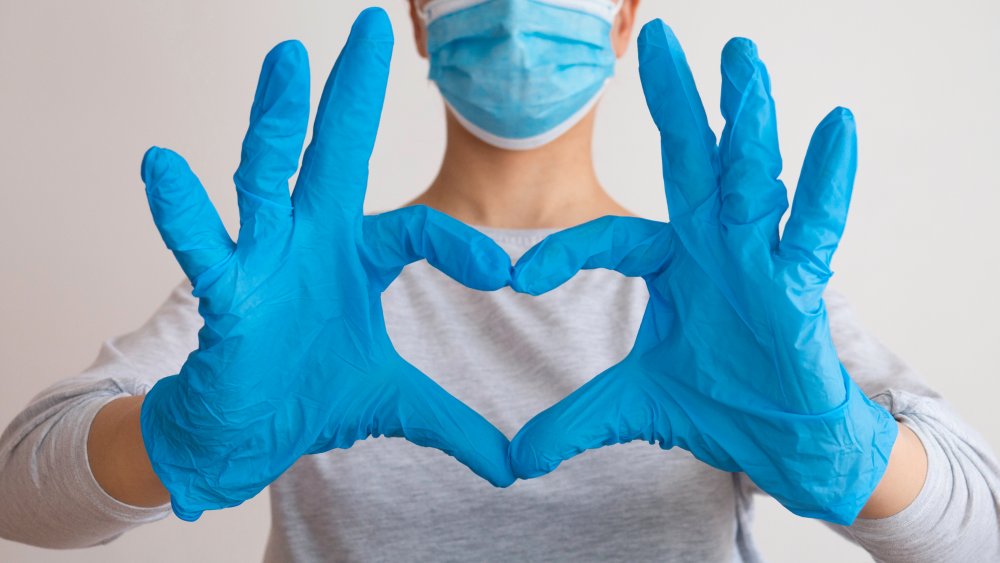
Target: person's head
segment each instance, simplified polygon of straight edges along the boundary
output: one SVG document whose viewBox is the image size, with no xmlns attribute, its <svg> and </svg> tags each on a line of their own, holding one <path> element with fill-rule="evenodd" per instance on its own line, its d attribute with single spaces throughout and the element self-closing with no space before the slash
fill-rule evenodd
<svg viewBox="0 0 1000 563">
<path fill-rule="evenodd" d="M 591 116 L 606 82 L 613 73 L 615 61 L 625 53 L 631 40 L 639 0 L 408 0 L 414 35 L 419 54 L 430 61 L 430 77 L 437 85 L 447 103 L 449 119 L 457 121 L 467 131 L 484 142 L 503 149 L 528 150 L 548 144 Z"/>
</svg>

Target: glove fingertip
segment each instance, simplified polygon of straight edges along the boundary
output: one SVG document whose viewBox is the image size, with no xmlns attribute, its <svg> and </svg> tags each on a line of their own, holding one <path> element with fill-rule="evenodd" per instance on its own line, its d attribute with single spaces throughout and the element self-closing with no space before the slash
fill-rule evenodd
<svg viewBox="0 0 1000 563">
<path fill-rule="evenodd" d="M 187 522 L 194 522 L 198 520 L 204 512 L 200 510 L 189 510 L 182 508 L 173 496 L 171 496 L 171 508 L 174 514 L 180 519 Z"/>
<path fill-rule="evenodd" d="M 674 35 L 672 30 L 661 18 L 656 18 L 643 25 L 640 31 L 637 42 L 641 50 L 648 47 L 667 47 L 670 41 L 670 37 Z"/>
<path fill-rule="evenodd" d="M 731 60 L 734 58 L 748 58 L 751 60 L 758 58 L 758 51 L 756 43 L 749 38 L 737 36 L 730 39 L 724 46 L 722 52 L 723 61 Z"/>
<path fill-rule="evenodd" d="M 574 276 L 581 267 L 565 255 L 569 249 L 562 243 L 566 239 L 558 235 L 551 235 L 545 240 L 533 247 L 518 260 L 512 270 L 511 286 L 517 292 L 535 296 L 541 295 L 553 290 L 565 283 Z"/>
<path fill-rule="evenodd" d="M 503 474 L 489 477 L 488 481 L 494 486 L 502 489 L 510 487 L 518 479 L 511 470 L 510 472 Z"/>
<path fill-rule="evenodd" d="M 511 286 L 516 292 L 534 296 L 542 295 L 562 284 L 560 283 L 552 283 L 550 279 L 540 279 L 536 268 L 532 268 L 531 263 L 523 264 L 519 262 L 513 269 L 511 279 Z"/>
<path fill-rule="evenodd" d="M 834 115 L 844 121 L 854 121 L 854 114 L 848 107 L 838 106 L 831 111 L 831 115 Z"/>
<path fill-rule="evenodd" d="M 531 445 L 531 438 L 526 438 L 523 434 L 519 434 L 511 441 L 510 452 L 511 450 L 510 463 L 511 468 L 516 477 L 522 479 L 531 479 L 546 475 L 558 467 L 559 463 L 552 464 L 544 461 L 536 448 Z"/>
<path fill-rule="evenodd" d="M 308 53 L 302 42 L 296 39 L 290 39 L 281 42 L 274 46 L 268 53 L 265 58 L 265 65 L 270 64 L 276 64 L 280 62 L 284 62 L 290 64 L 299 64 L 308 61 Z"/>
<path fill-rule="evenodd" d="M 484 235 L 473 242 L 472 257 L 476 265 L 477 270 L 476 274 L 471 281 L 476 285 L 473 289 L 487 291 L 494 291 L 510 285 L 512 280 L 513 269 L 509 255 L 490 238 Z"/>
<path fill-rule="evenodd" d="M 837 106 L 826 115 L 817 127 L 818 130 L 833 126 L 843 128 L 848 134 L 853 134 L 856 127 L 856 121 L 853 112 L 848 108 L 841 106 Z"/>
<path fill-rule="evenodd" d="M 524 273 L 527 267 L 525 264 L 520 261 L 512 267 L 511 276 L 511 286 L 516 292 L 531 295 L 535 295 L 531 290 L 531 281 L 530 276 Z"/>
<path fill-rule="evenodd" d="M 365 9 L 359 14 L 352 26 L 351 35 L 353 38 L 357 33 L 357 37 L 379 42 L 393 42 L 394 40 L 391 23 L 387 14 L 381 7 L 374 6 Z"/>
<path fill-rule="evenodd" d="M 142 180 L 147 187 L 156 182 L 163 177 L 169 167 L 169 163 L 165 157 L 170 151 L 156 146 L 152 146 L 144 153 L 141 164 L 140 171 L 140 175 Z"/>
<path fill-rule="evenodd" d="M 744 103 L 743 96 L 746 91 L 750 89 L 760 69 L 758 51 L 756 45 L 749 38 L 735 37 L 728 41 L 723 49 L 721 57 L 721 65 L 723 78 L 728 84 L 729 88 L 723 87 L 723 106 L 729 115 L 734 115 Z M 759 78 L 763 79 L 763 73 Z"/>
</svg>

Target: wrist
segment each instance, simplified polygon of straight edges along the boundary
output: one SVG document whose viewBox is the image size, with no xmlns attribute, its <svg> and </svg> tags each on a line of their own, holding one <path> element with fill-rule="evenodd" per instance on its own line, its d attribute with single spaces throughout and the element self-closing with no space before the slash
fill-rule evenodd
<svg viewBox="0 0 1000 563">
<path fill-rule="evenodd" d="M 140 425 L 140 412 L 144 397 L 133 396 L 116 399 L 110 402 L 99 411 L 92 422 L 87 443 L 87 449 L 91 472 L 97 482 L 108 495 L 125 504 L 138 507 L 154 507 L 170 502 L 169 494 L 153 471 L 143 442 Z"/>
<path fill-rule="evenodd" d="M 922 489 L 927 475 L 928 457 L 920 439 L 907 425 L 897 422 L 899 430 L 897 438 L 892 448 L 886 470 L 871 496 L 859 515 L 860 518 L 872 519 L 885 518 L 899 513 L 914 501 Z"/>
</svg>

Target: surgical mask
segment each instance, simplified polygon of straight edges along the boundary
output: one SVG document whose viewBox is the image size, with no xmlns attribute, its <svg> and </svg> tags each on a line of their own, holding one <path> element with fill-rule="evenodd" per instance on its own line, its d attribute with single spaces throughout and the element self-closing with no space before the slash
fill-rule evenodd
<svg viewBox="0 0 1000 563">
<path fill-rule="evenodd" d="M 445 100 L 459 122 L 476 137 L 494 146 L 512 150 L 526 150 L 544 145 L 560 136 L 584 118 L 597 101 L 613 71 L 616 58 L 610 42 L 610 31 L 622 0 L 433 0 L 420 9 L 420 14 L 426 25 L 431 80 L 435 81 Z"/>
</svg>

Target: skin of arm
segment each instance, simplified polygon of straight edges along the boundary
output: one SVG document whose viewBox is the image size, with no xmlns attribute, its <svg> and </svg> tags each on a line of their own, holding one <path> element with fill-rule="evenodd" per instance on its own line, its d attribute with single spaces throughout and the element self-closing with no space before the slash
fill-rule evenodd
<svg viewBox="0 0 1000 563">
<path fill-rule="evenodd" d="M 113 400 L 101 409 L 92 421 L 87 444 L 87 450 L 90 467 L 97 483 L 111 496 L 122 503 L 139 507 L 156 507 L 170 502 L 169 494 L 151 467 L 142 438 L 140 423 L 140 413 L 144 396 L 133 396 Z"/>
<path fill-rule="evenodd" d="M 911 504 L 922 490 L 927 472 L 928 459 L 922 443 L 917 435 L 903 423 L 897 422 L 899 430 L 898 436 L 890 454 L 889 462 L 883 477 L 859 515 L 860 518 L 871 519 L 885 518 L 897 514 Z"/>
</svg>

